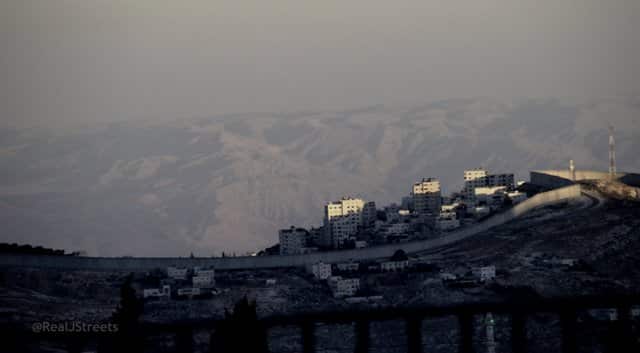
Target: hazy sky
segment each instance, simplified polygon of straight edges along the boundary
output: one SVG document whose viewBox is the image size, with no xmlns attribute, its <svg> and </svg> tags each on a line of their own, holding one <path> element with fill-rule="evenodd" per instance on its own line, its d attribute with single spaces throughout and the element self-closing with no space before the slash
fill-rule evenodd
<svg viewBox="0 0 640 353">
<path fill-rule="evenodd" d="M 216 0 L 196 1 L 2 0 L 0 4 L 0 110 L 2 123 L 45 123 L 54 125 L 62 121 L 106 121 L 135 118 L 176 118 L 248 111 L 287 111 L 311 109 L 336 109 L 370 104 L 426 101 L 435 99 L 476 96 L 504 97 L 519 96 L 601 96 L 640 95 L 640 0 L 515 0 L 313 1 Z"/>
</svg>

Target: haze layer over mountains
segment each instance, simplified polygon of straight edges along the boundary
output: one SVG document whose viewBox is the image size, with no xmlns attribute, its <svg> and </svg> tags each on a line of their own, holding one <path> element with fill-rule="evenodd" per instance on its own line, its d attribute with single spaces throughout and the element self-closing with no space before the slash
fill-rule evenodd
<svg viewBox="0 0 640 353">
<path fill-rule="evenodd" d="M 0 241 L 36 244 L 70 250 L 84 250 L 91 255 L 114 256 L 130 255 L 143 256 L 206 256 L 254 251 L 276 243 L 278 229 L 292 225 L 306 226 L 321 225 L 323 203 L 349 194 L 378 202 L 378 207 L 409 194 L 412 183 L 423 177 L 439 177 L 447 194 L 460 188 L 463 169 L 482 166 L 496 172 L 515 172 L 518 179 L 527 179 L 529 170 L 539 168 L 566 168 L 571 157 L 579 168 L 607 169 L 607 122 L 616 125 L 619 169 L 640 171 L 640 98 L 610 98 L 577 103 L 546 99 L 514 100 L 468 99 L 441 101 L 402 107 L 373 106 L 345 111 L 319 111 L 284 114 L 254 113 L 148 122 L 143 121 L 84 126 L 62 131 L 48 129 L 3 129 L 0 133 L 0 221 L 3 225 Z"/>
</svg>

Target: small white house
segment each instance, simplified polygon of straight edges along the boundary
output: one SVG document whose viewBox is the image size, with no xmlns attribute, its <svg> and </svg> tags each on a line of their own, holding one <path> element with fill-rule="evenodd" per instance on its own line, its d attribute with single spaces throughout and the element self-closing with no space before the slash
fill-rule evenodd
<svg viewBox="0 0 640 353">
<path fill-rule="evenodd" d="M 328 264 L 321 262 L 314 264 L 311 267 L 311 272 L 317 279 L 324 280 L 332 276 L 332 268 L 331 264 Z"/>
<path fill-rule="evenodd" d="M 356 242 L 355 240 L 355 248 L 357 249 L 366 248 L 368 245 L 366 241 L 361 240 L 357 240 Z"/>
<path fill-rule="evenodd" d="M 359 267 L 359 263 L 357 262 L 347 262 L 345 263 L 340 263 L 336 264 L 336 266 L 337 270 L 345 272 L 353 272 L 358 271 Z"/>
<path fill-rule="evenodd" d="M 212 279 L 215 275 L 215 270 L 213 269 L 203 269 L 199 267 L 194 267 L 194 275 L 199 276 L 205 276 L 212 277 Z"/>
<path fill-rule="evenodd" d="M 272 286 L 277 284 L 277 280 L 275 279 L 266 279 L 266 282 L 265 282 L 267 286 Z"/>
<path fill-rule="evenodd" d="M 453 218 L 449 217 L 438 217 L 436 220 L 436 228 L 445 231 L 455 229 L 460 227 L 460 220 L 454 217 Z"/>
<path fill-rule="evenodd" d="M 544 262 L 548 264 L 563 267 L 572 267 L 576 265 L 577 264 L 577 260 L 576 259 L 566 258 L 558 259 L 560 258 L 552 258 L 554 259 L 545 260 Z"/>
<path fill-rule="evenodd" d="M 575 266 L 577 264 L 577 260 L 576 259 L 566 258 L 565 259 L 561 259 L 560 262 L 561 265 L 571 267 Z"/>
<path fill-rule="evenodd" d="M 143 298 L 169 298 L 170 296 L 170 287 L 169 285 L 165 285 L 160 289 L 156 288 L 150 289 L 144 289 L 143 292 Z"/>
<path fill-rule="evenodd" d="M 507 193 L 507 195 L 512 201 L 514 205 L 524 201 L 528 198 L 527 197 L 526 193 L 515 191 L 516 192 L 511 192 Z"/>
<path fill-rule="evenodd" d="M 457 277 L 456 275 L 448 272 L 443 272 L 441 273 L 440 274 L 440 278 L 444 281 L 452 281 L 456 279 Z"/>
<path fill-rule="evenodd" d="M 380 267 L 382 271 L 401 271 L 409 267 L 409 261 L 407 260 L 403 260 L 401 261 L 387 261 L 380 263 Z"/>
<path fill-rule="evenodd" d="M 187 269 L 185 268 L 179 268 L 171 266 L 167 268 L 167 274 L 169 278 L 175 279 L 179 279 L 183 280 L 186 279 L 187 275 Z"/>
<path fill-rule="evenodd" d="M 360 280 L 357 278 L 343 278 L 339 276 L 333 276 L 328 279 L 328 284 L 331 289 L 333 293 L 334 297 L 338 298 L 349 297 L 355 295 L 360 288 Z"/>
<path fill-rule="evenodd" d="M 494 279 L 496 275 L 496 271 L 495 266 L 486 266 L 484 267 L 479 267 L 472 270 L 473 275 L 479 279 L 482 282 L 488 281 Z"/>
<path fill-rule="evenodd" d="M 211 288 L 215 287 L 215 269 L 203 269 L 199 267 L 194 267 L 194 276 L 192 277 L 192 281 L 193 287 L 198 288 Z"/>
<path fill-rule="evenodd" d="M 455 213 L 457 208 L 460 207 L 460 203 L 456 202 L 454 203 L 441 205 L 441 213 Z"/>
<path fill-rule="evenodd" d="M 383 228 L 384 233 L 389 236 L 400 236 L 406 234 L 410 231 L 410 224 L 408 223 L 389 223 L 391 224 L 386 224 Z"/>
<path fill-rule="evenodd" d="M 591 316 L 599 320 L 610 321 L 617 321 L 618 319 L 618 313 L 617 309 L 613 308 L 602 308 L 600 309 L 592 309 L 588 311 Z"/>
<path fill-rule="evenodd" d="M 215 286 L 215 280 L 214 278 L 210 276 L 199 275 L 197 276 L 193 276 L 192 279 L 192 283 L 194 288 L 211 288 Z"/>
<path fill-rule="evenodd" d="M 477 206 L 479 207 L 475 207 L 472 209 L 474 214 L 476 218 L 480 218 L 486 216 L 490 214 L 491 210 L 489 207 L 483 206 Z"/>
<path fill-rule="evenodd" d="M 202 294 L 201 293 L 201 289 L 199 288 L 179 288 L 177 292 L 178 296 L 186 296 L 190 297 L 194 296 Z"/>
</svg>

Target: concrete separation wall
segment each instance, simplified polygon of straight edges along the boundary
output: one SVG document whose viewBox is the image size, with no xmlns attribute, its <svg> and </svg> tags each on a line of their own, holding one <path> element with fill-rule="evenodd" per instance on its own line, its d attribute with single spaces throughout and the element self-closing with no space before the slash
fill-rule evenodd
<svg viewBox="0 0 640 353">
<path fill-rule="evenodd" d="M 560 171 L 531 171 L 530 174 L 530 182 L 533 184 L 552 189 L 568 186 L 575 183 L 571 181 L 568 170 L 566 173 L 566 176 L 561 174 Z"/>
<path fill-rule="evenodd" d="M 530 183 L 550 188 L 556 188 L 566 186 L 573 184 L 571 178 L 571 174 L 569 170 L 542 170 L 538 171 L 530 171 Z M 610 178 L 608 172 L 586 170 L 575 170 L 575 181 L 592 180 L 602 180 Z M 640 174 L 619 172 L 621 173 L 616 173 L 617 180 L 628 185 L 635 186 L 640 186 Z"/>
<path fill-rule="evenodd" d="M 456 231 L 451 232 L 444 237 L 422 241 L 387 245 L 361 249 L 315 253 L 302 255 L 245 257 L 219 258 L 121 258 L 75 257 L 20 255 L 4 255 L 0 257 L 0 266 L 67 269 L 72 270 L 103 270 L 142 271 L 158 268 L 165 268 L 173 265 L 181 267 L 210 266 L 220 270 L 297 267 L 319 262 L 332 263 L 354 260 L 356 261 L 391 257 L 396 250 L 401 249 L 408 253 L 415 253 L 440 247 L 457 242 L 512 220 L 533 209 L 581 197 L 581 188 L 578 184 L 569 186 L 538 194 L 502 213 L 493 216 L 481 223 Z"/>
</svg>

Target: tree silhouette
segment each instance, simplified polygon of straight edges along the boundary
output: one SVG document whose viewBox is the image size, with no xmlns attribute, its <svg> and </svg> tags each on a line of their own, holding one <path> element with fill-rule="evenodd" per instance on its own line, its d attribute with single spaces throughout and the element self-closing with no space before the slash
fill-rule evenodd
<svg viewBox="0 0 640 353">
<path fill-rule="evenodd" d="M 629 321 L 616 320 L 610 323 L 605 333 L 604 340 L 604 353 L 625 353 L 640 352 L 640 342 L 638 339 L 639 333 Z"/>
<path fill-rule="evenodd" d="M 408 260 L 408 258 L 404 250 L 400 249 L 399 249 L 395 251 L 391 258 L 391 261 L 404 261 Z"/>
<path fill-rule="evenodd" d="M 507 195 L 506 197 L 505 195 L 502 206 L 504 208 L 508 208 L 514 205 L 513 199 L 512 199 Z"/>
<path fill-rule="evenodd" d="M 136 293 L 132 286 L 133 278 L 133 274 L 129 274 L 120 288 L 120 303 L 112 316 L 112 321 L 117 327 L 117 331 L 113 337 L 113 340 L 102 346 L 99 352 L 143 352 L 144 337 L 142 336 L 138 320 L 143 312 L 143 303 L 141 299 L 136 296 Z"/>
<path fill-rule="evenodd" d="M 231 314 L 225 309 L 225 318 L 219 325 L 211 336 L 210 352 L 214 353 L 233 353 L 237 352 L 260 353 L 264 353 L 268 352 L 265 329 L 257 318 L 256 306 L 255 302 L 249 302 L 246 296 L 236 303 Z"/>
</svg>

